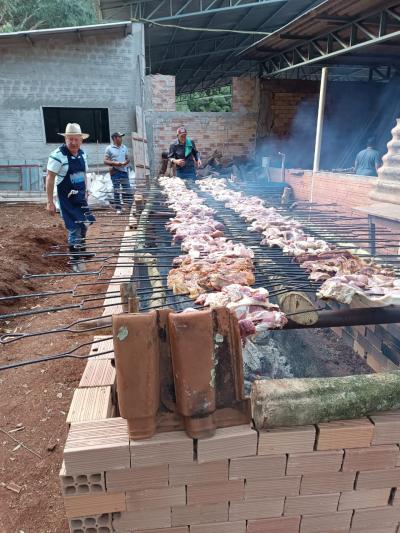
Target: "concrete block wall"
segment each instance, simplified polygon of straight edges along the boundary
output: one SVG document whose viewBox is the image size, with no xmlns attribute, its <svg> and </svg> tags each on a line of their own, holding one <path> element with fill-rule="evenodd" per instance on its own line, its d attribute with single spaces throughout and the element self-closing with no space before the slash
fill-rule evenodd
<svg viewBox="0 0 400 533">
<path fill-rule="evenodd" d="M 34 45 L 22 39 L 16 41 L 2 40 L 0 44 L 0 139 L 2 159 L 14 159 L 37 160 L 46 164 L 49 153 L 59 145 L 46 143 L 42 112 L 42 106 L 96 108 L 108 108 L 110 132 L 120 130 L 130 133 L 136 129 L 135 118 L 135 105 L 141 105 L 140 84 L 138 57 L 142 60 L 144 49 L 142 24 L 134 24 L 132 34 L 123 37 L 122 31 L 106 31 L 89 36 L 83 36 L 80 41 L 75 33 L 61 33 L 46 37 L 36 37 Z M 106 144 L 83 144 L 89 156 L 89 164 L 93 167 L 102 162 Z"/>
</svg>

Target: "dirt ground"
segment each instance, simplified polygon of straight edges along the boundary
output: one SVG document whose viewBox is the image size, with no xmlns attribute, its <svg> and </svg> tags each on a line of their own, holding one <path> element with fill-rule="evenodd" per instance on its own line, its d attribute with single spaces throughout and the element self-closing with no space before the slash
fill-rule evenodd
<svg viewBox="0 0 400 533">
<path fill-rule="evenodd" d="M 66 417 L 74 389 L 78 384 L 85 365 L 85 360 L 63 359 L 52 362 L 45 362 L 0 372 L 0 533 L 63 533 L 68 531 L 58 478 L 66 435 Z M 65 243 L 65 231 L 59 218 L 52 218 L 42 206 L 24 205 L 0 206 L 0 296 L 42 291 L 71 290 L 77 283 L 91 281 L 89 276 L 80 276 L 22 280 L 22 275 L 29 273 L 62 272 L 69 268 L 64 257 L 41 257 L 52 246 Z M 368 371 L 363 363 L 350 349 L 328 332 L 303 331 L 301 337 L 292 332 L 276 333 L 296 347 L 290 362 L 296 375 L 341 375 Z M 61 353 L 93 338 L 93 333 L 64 333 L 48 336 L 39 336 L 0 346 L 0 366 L 46 354 Z M 88 311 L 70 310 L 0 320 L 0 334 L 25 331 L 38 331 L 64 326 L 78 319 L 102 315 L 102 309 Z M 26 299 L 10 302 L 0 301 L 0 314 L 20 312 L 30 308 L 40 309 L 78 302 L 69 294 L 53 297 Z M 91 227 L 88 234 L 89 239 L 106 234 L 117 241 L 122 228 L 107 228 L 104 221 Z M 92 285 L 79 289 L 96 294 L 108 286 Z M 298 369 L 299 351 L 310 354 Z M 88 353 L 89 348 L 81 349 L 80 354 Z M 314 346 L 314 355 L 308 348 Z M 288 333 L 295 337 L 290 341 Z M 320 346 L 326 347 L 321 354 Z"/>
<path fill-rule="evenodd" d="M 65 517 L 58 479 L 67 428 L 65 422 L 74 389 L 78 384 L 85 365 L 85 360 L 64 359 L 51 362 L 46 362 L 0 372 L 0 533 L 63 533 L 69 531 Z M 68 270 L 67 259 L 58 257 L 43 258 L 42 254 L 49 251 L 51 246 L 66 243 L 65 230 L 59 217 L 53 218 L 46 212 L 43 206 L 27 205 L 4 205 L 0 206 L 0 296 L 29 292 L 70 290 L 80 281 L 90 281 L 90 277 L 79 276 L 44 279 L 23 280 L 21 275 L 29 273 L 60 272 Z M 10 364 L 17 361 L 31 359 L 44 354 L 61 353 L 93 338 L 93 333 L 82 333 L 78 335 L 66 332 L 55 335 L 34 337 L 6 345 L 0 345 L 0 365 Z M 77 319 L 102 315 L 102 309 L 88 311 L 70 310 L 0 321 L 0 334 L 18 331 L 38 331 L 68 324 Z M 0 302 L 0 314 L 10 313 L 30 308 L 39 309 L 79 302 L 68 294 L 54 297 L 27 299 L 16 302 Z M 99 233 L 100 224 L 96 224 L 89 229 L 88 238 L 95 238 Z M 84 287 L 85 291 L 94 293 L 107 289 L 106 285 Z M 89 348 L 84 348 L 78 354 L 88 353 Z"/>
</svg>

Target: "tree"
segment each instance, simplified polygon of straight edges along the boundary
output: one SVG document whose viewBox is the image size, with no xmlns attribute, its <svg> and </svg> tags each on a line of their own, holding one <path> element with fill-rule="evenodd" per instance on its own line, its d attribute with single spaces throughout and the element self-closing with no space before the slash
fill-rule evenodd
<svg viewBox="0 0 400 533">
<path fill-rule="evenodd" d="M 203 112 L 226 112 L 231 111 L 231 86 L 225 86 L 214 89 L 209 89 L 206 91 L 201 91 L 189 94 L 179 95 L 177 98 L 177 110 L 180 111 Z"/>
<path fill-rule="evenodd" d="M 14 0 L 0 0 L 0 32 L 26 31 L 47 28 L 76 26 L 94 24 L 99 21 L 94 0 Z"/>
</svg>

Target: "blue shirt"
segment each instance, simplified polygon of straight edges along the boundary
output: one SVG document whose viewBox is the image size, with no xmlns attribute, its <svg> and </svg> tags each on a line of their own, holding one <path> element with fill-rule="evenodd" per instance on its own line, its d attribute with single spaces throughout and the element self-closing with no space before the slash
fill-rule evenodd
<svg viewBox="0 0 400 533">
<path fill-rule="evenodd" d="M 113 144 L 107 147 L 105 153 L 105 158 L 112 161 L 123 163 L 126 161 L 128 153 L 127 147 L 122 144 L 119 147 Z M 112 167 L 121 172 L 128 172 L 128 164 L 120 167 Z"/>
<path fill-rule="evenodd" d="M 355 173 L 359 175 L 372 176 L 377 176 L 376 167 L 380 165 L 380 157 L 378 151 L 370 147 L 369 147 L 357 153 L 355 164 Z"/>
</svg>

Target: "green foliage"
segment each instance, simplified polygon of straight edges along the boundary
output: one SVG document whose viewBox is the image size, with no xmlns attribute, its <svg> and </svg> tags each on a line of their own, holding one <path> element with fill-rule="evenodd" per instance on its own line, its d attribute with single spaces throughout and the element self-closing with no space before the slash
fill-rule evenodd
<svg viewBox="0 0 400 533">
<path fill-rule="evenodd" d="M 189 112 L 227 112 L 231 111 L 231 86 L 225 86 L 215 89 L 210 89 L 206 91 L 201 91 L 189 94 L 179 95 L 177 98 L 176 105 L 177 111 Z"/>
<path fill-rule="evenodd" d="M 95 5 L 94 0 L 0 0 L 0 32 L 28 31 L 38 29 L 61 27 L 66 27 L 93 24 L 98 23 L 98 16 Z"/>
</svg>

